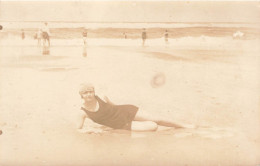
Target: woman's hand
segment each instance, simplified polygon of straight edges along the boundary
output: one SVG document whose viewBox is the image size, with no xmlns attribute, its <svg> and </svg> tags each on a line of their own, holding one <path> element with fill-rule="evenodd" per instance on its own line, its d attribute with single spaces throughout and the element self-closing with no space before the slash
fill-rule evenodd
<svg viewBox="0 0 260 166">
<path fill-rule="evenodd" d="M 81 133 L 92 134 L 100 134 L 105 132 L 101 129 L 97 128 L 88 128 L 86 129 L 77 129 L 77 131 Z"/>
<path fill-rule="evenodd" d="M 106 96 L 103 97 L 103 98 L 106 103 L 113 105 L 116 105 L 114 103 L 110 101 L 110 99 Z"/>
</svg>

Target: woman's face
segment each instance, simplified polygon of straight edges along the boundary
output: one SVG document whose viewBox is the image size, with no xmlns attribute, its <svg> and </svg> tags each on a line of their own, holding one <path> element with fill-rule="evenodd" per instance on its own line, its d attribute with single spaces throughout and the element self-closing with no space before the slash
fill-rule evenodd
<svg viewBox="0 0 260 166">
<path fill-rule="evenodd" d="M 83 99 L 88 102 L 91 101 L 93 101 L 95 98 L 95 92 L 91 90 L 92 91 L 86 91 L 81 94 Z"/>
</svg>

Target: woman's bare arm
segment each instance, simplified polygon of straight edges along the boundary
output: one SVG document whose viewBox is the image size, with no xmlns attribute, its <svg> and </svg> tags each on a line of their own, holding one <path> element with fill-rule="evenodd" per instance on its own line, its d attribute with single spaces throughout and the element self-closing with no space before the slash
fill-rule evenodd
<svg viewBox="0 0 260 166">
<path fill-rule="evenodd" d="M 85 113 L 82 111 L 78 113 L 77 118 L 77 124 L 76 122 L 77 126 L 77 129 L 82 129 L 83 127 L 84 121 L 85 123 L 85 118 L 87 117 L 86 113 Z"/>
<path fill-rule="evenodd" d="M 98 134 L 98 133 L 102 133 L 103 131 L 100 127 L 104 125 L 101 125 L 97 123 L 96 123 L 89 118 L 85 112 L 81 111 L 78 115 L 77 120 L 77 131 L 81 133 L 89 133 L 89 134 L 93 133 Z M 87 126 L 84 126 L 85 123 L 87 123 Z"/>
</svg>

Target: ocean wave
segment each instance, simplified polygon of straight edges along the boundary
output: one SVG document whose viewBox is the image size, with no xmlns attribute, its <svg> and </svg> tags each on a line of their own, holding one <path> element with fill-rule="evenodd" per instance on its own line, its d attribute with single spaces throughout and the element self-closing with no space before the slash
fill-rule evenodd
<svg viewBox="0 0 260 166">
<path fill-rule="evenodd" d="M 222 46 L 223 44 L 228 45 L 232 45 L 230 44 L 240 41 L 235 39 L 231 36 L 223 37 L 211 37 L 202 35 L 198 37 L 187 36 L 178 38 L 170 38 L 167 44 L 165 41 L 163 37 L 159 38 L 149 39 L 146 40 L 145 46 L 164 46 L 173 47 L 186 46 L 184 47 L 193 46 Z M 130 39 L 110 38 L 88 38 L 87 41 L 87 46 L 141 46 L 142 44 L 142 40 L 140 39 Z M 31 38 L 26 38 L 23 40 L 19 37 L 10 35 L 4 39 L 0 39 L 0 45 L 3 46 L 37 46 L 38 42 L 38 41 Z M 73 38 L 75 39 L 51 39 L 51 45 L 54 46 L 83 46 L 83 39 Z"/>
</svg>

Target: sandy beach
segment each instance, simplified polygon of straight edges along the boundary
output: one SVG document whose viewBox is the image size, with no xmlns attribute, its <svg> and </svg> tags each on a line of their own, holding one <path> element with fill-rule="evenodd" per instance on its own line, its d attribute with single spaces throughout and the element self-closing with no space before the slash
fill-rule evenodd
<svg viewBox="0 0 260 166">
<path fill-rule="evenodd" d="M 170 39 L 170 45 L 165 45 L 163 39 L 148 40 L 146 47 L 141 47 L 141 39 L 88 39 L 87 57 L 83 57 L 81 40 L 54 39 L 50 48 L 50 55 L 42 55 L 42 49 L 36 46 L 36 41 L 28 40 L 17 42 L 22 39 L 15 39 L 18 44 L 12 45 L 7 39 L 1 40 L 0 73 L 0 129 L 4 132 L 0 136 L 0 166 L 19 165 L 132 165 L 183 165 L 195 166 L 200 165 L 251 166 L 260 164 L 260 100 L 259 96 L 260 84 L 259 76 L 260 60 L 259 40 L 239 40 L 202 37 L 200 38 L 188 38 Z M 75 119 L 82 102 L 78 93 L 78 88 L 81 82 L 91 82 L 95 84 L 97 94 L 106 94 L 115 104 L 133 104 L 139 106 L 141 110 L 153 115 L 167 116 L 177 121 L 181 121 L 199 126 L 195 129 L 171 129 L 154 132 L 134 132 L 115 130 L 105 132 L 101 134 L 84 134 L 76 132 Z M 164 74 L 166 83 L 157 87 L 152 86 L 151 82 L 157 74 Z"/>
</svg>

